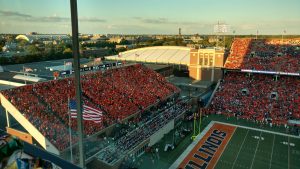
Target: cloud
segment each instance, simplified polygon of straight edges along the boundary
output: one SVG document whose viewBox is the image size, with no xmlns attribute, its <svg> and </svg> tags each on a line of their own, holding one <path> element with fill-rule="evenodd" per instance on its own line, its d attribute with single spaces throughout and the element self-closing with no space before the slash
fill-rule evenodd
<svg viewBox="0 0 300 169">
<path fill-rule="evenodd" d="M 0 10 L 0 16 L 13 17 L 13 16 L 20 17 L 24 17 L 29 18 L 33 16 L 30 15 L 21 13 L 12 11 L 6 11 Z"/>
<path fill-rule="evenodd" d="M 156 19 L 142 19 L 141 21 L 145 23 L 156 24 L 170 24 L 171 23 L 168 19 L 164 18 L 158 18 Z"/>
<path fill-rule="evenodd" d="M 137 17 L 133 17 L 133 19 L 137 20 L 143 23 L 150 24 L 174 24 L 175 22 L 170 21 L 166 18 L 147 18 Z"/>
<path fill-rule="evenodd" d="M 68 17 L 58 16 L 55 14 L 52 16 L 34 16 L 27 14 L 14 11 L 4 11 L 0 10 L 0 16 L 11 17 L 10 19 L 13 20 L 19 20 L 23 21 L 24 20 L 28 22 L 50 22 L 48 23 L 57 22 L 71 22 L 71 18 Z M 91 18 L 87 17 L 83 17 L 78 19 L 80 20 L 78 21 L 87 22 L 106 22 L 106 20 L 94 17 Z"/>
<path fill-rule="evenodd" d="M 182 21 L 173 21 L 166 18 L 148 18 L 136 17 L 132 17 L 132 19 L 139 21 L 146 24 L 161 24 L 178 25 L 196 25 L 200 24 L 198 22 Z"/>
<path fill-rule="evenodd" d="M 37 17 L 32 19 L 32 21 L 41 22 L 69 22 L 70 20 L 70 18 L 57 16 L 49 16 L 47 17 Z"/>
<path fill-rule="evenodd" d="M 81 17 L 83 18 L 79 18 L 79 21 L 86 22 L 107 22 L 105 21 L 107 20 L 98 18 L 92 17 L 94 18 L 85 17 Z"/>
</svg>

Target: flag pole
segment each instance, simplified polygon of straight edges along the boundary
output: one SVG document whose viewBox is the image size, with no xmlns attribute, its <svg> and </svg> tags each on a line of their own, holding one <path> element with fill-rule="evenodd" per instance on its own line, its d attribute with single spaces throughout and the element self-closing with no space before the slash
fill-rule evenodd
<svg viewBox="0 0 300 169">
<path fill-rule="evenodd" d="M 25 68 L 23 63 L 23 74 L 25 77 Z M 24 80 L 25 86 L 27 84 L 26 80 Z"/>
<path fill-rule="evenodd" d="M 193 113 L 194 117 L 194 129 L 193 133 L 192 140 L 195 140 L 196 136 L 196 113 Z"/>
<path fill-rule="evenodd" d="M 78 34 L 79 36 L 78 27 L 78 21 L 77 4 L 77 0 L 70 0 L 71 15 L 72 33 L 73 54 L 75 77 L 75 90 L 76 98 L 77 106 L 76 104 L 77 112 L 77 126 L 79 141 L 78 139 L 79 155 L 79 163 L 81 168 L 86 168 L 85 163 L 85 156 L 84 145 L 83 141 L 84 135 L 83 128 L 84 128 L 83 124 L 82 105 L 81 85 L 80 82 L 80 62 L 79 49 L 79 45 Z"/>
<path fill-rule="evenodd" d="M 201 132 L 201 128 L 202 114 L 202 108 L 200 108 L 200 116 L 199 121 L 200 119 L 199 124 L 199 131 L 198 136 Z"/>
<path fill-rule="evenodd" d="M 68 106 L 67 104 L 68 108 L 69 122 L 69 130 L 70 144 L 70 153 L 71 157 L 70 155 L 71 161 L 71 163 L 73 163 L 73 159 L 72 146 L 72 138 L 71 123 L 71 116 L 70 118 L 71 115 L 69 107 L 71 106 L 69 106 L 70 104 L 70 100 L 68 96 Z"/>
</svg>

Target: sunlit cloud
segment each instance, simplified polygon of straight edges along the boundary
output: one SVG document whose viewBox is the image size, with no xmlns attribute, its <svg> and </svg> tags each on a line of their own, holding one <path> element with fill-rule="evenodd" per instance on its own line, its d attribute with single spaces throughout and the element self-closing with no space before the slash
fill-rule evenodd
<svg viewBox="0 0 300 169">
<path fill-rule="evenodd" d="M 35 17 L 31 15 L 14 11 L 4 11 L 0 10 L 0 16 L 9 17 L 10 17 L 11 20 L 23 21 L 32 22 L 71 22 L 71 19 L 68 17 L 59 16 L 55 14 L 52 16 L 45 16 Z M 106 20 L 94 17 L 81 17 L 80 16 L 79 21 L 86 22 L 106 22 Z"/>
</svg>

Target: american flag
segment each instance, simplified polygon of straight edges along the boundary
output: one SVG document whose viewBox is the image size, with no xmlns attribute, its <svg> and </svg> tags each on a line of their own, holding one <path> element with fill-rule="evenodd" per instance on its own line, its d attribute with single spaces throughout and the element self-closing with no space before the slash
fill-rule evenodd
<svg viewBox="0 0 300 169">
<path fill-rule="evenodd" d="M 102 111 L 98 110 L 88 106 L 84 105 L 83 106 L 83 119 L 88 121 L 92 121 L 96 123 L 100 123 L 102 118 Z M 74 100 L 70 100 L 69 105 L 71 116 L 71 118 L 77 118 L 77 112 L 76 101 Z"/>
</svg>

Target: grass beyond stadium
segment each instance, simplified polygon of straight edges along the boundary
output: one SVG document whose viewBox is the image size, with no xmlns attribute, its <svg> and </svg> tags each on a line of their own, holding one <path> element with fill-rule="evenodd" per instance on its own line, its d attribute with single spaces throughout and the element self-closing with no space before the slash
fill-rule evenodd
<svg viewBox="0 0 300 169">
<path fill-rule="evenodd" d="M 236 168 L 245 169 L 279 169 L 283 168 L 292 169 L 300 169 L 300 141 L 299 137 L 263 130 L 248 127 L 238 126 L 222 123 L 212 122 L 207 127 L 196 139 L 182 154 L 170 168 L 176 168 L 179 166 L 183 168 L 205 168 L 217 168 L 228 169 Z M 217 134 L 224 130 L 229 137 L 225 137 L 224 134 Z M 204 146 L 204 151 L 199 151 L 203 146 L 205 143 L 206 147 Z M 220 140 L 220 145 L 214 144 L 219 142 L 215 140 Z M 215 145 L 208 146 L 211 142 Z M 216 137 L 212 139 L 208 137 Z M 214 131 L 219 130 L 221 131 Z"/>
</svg>

